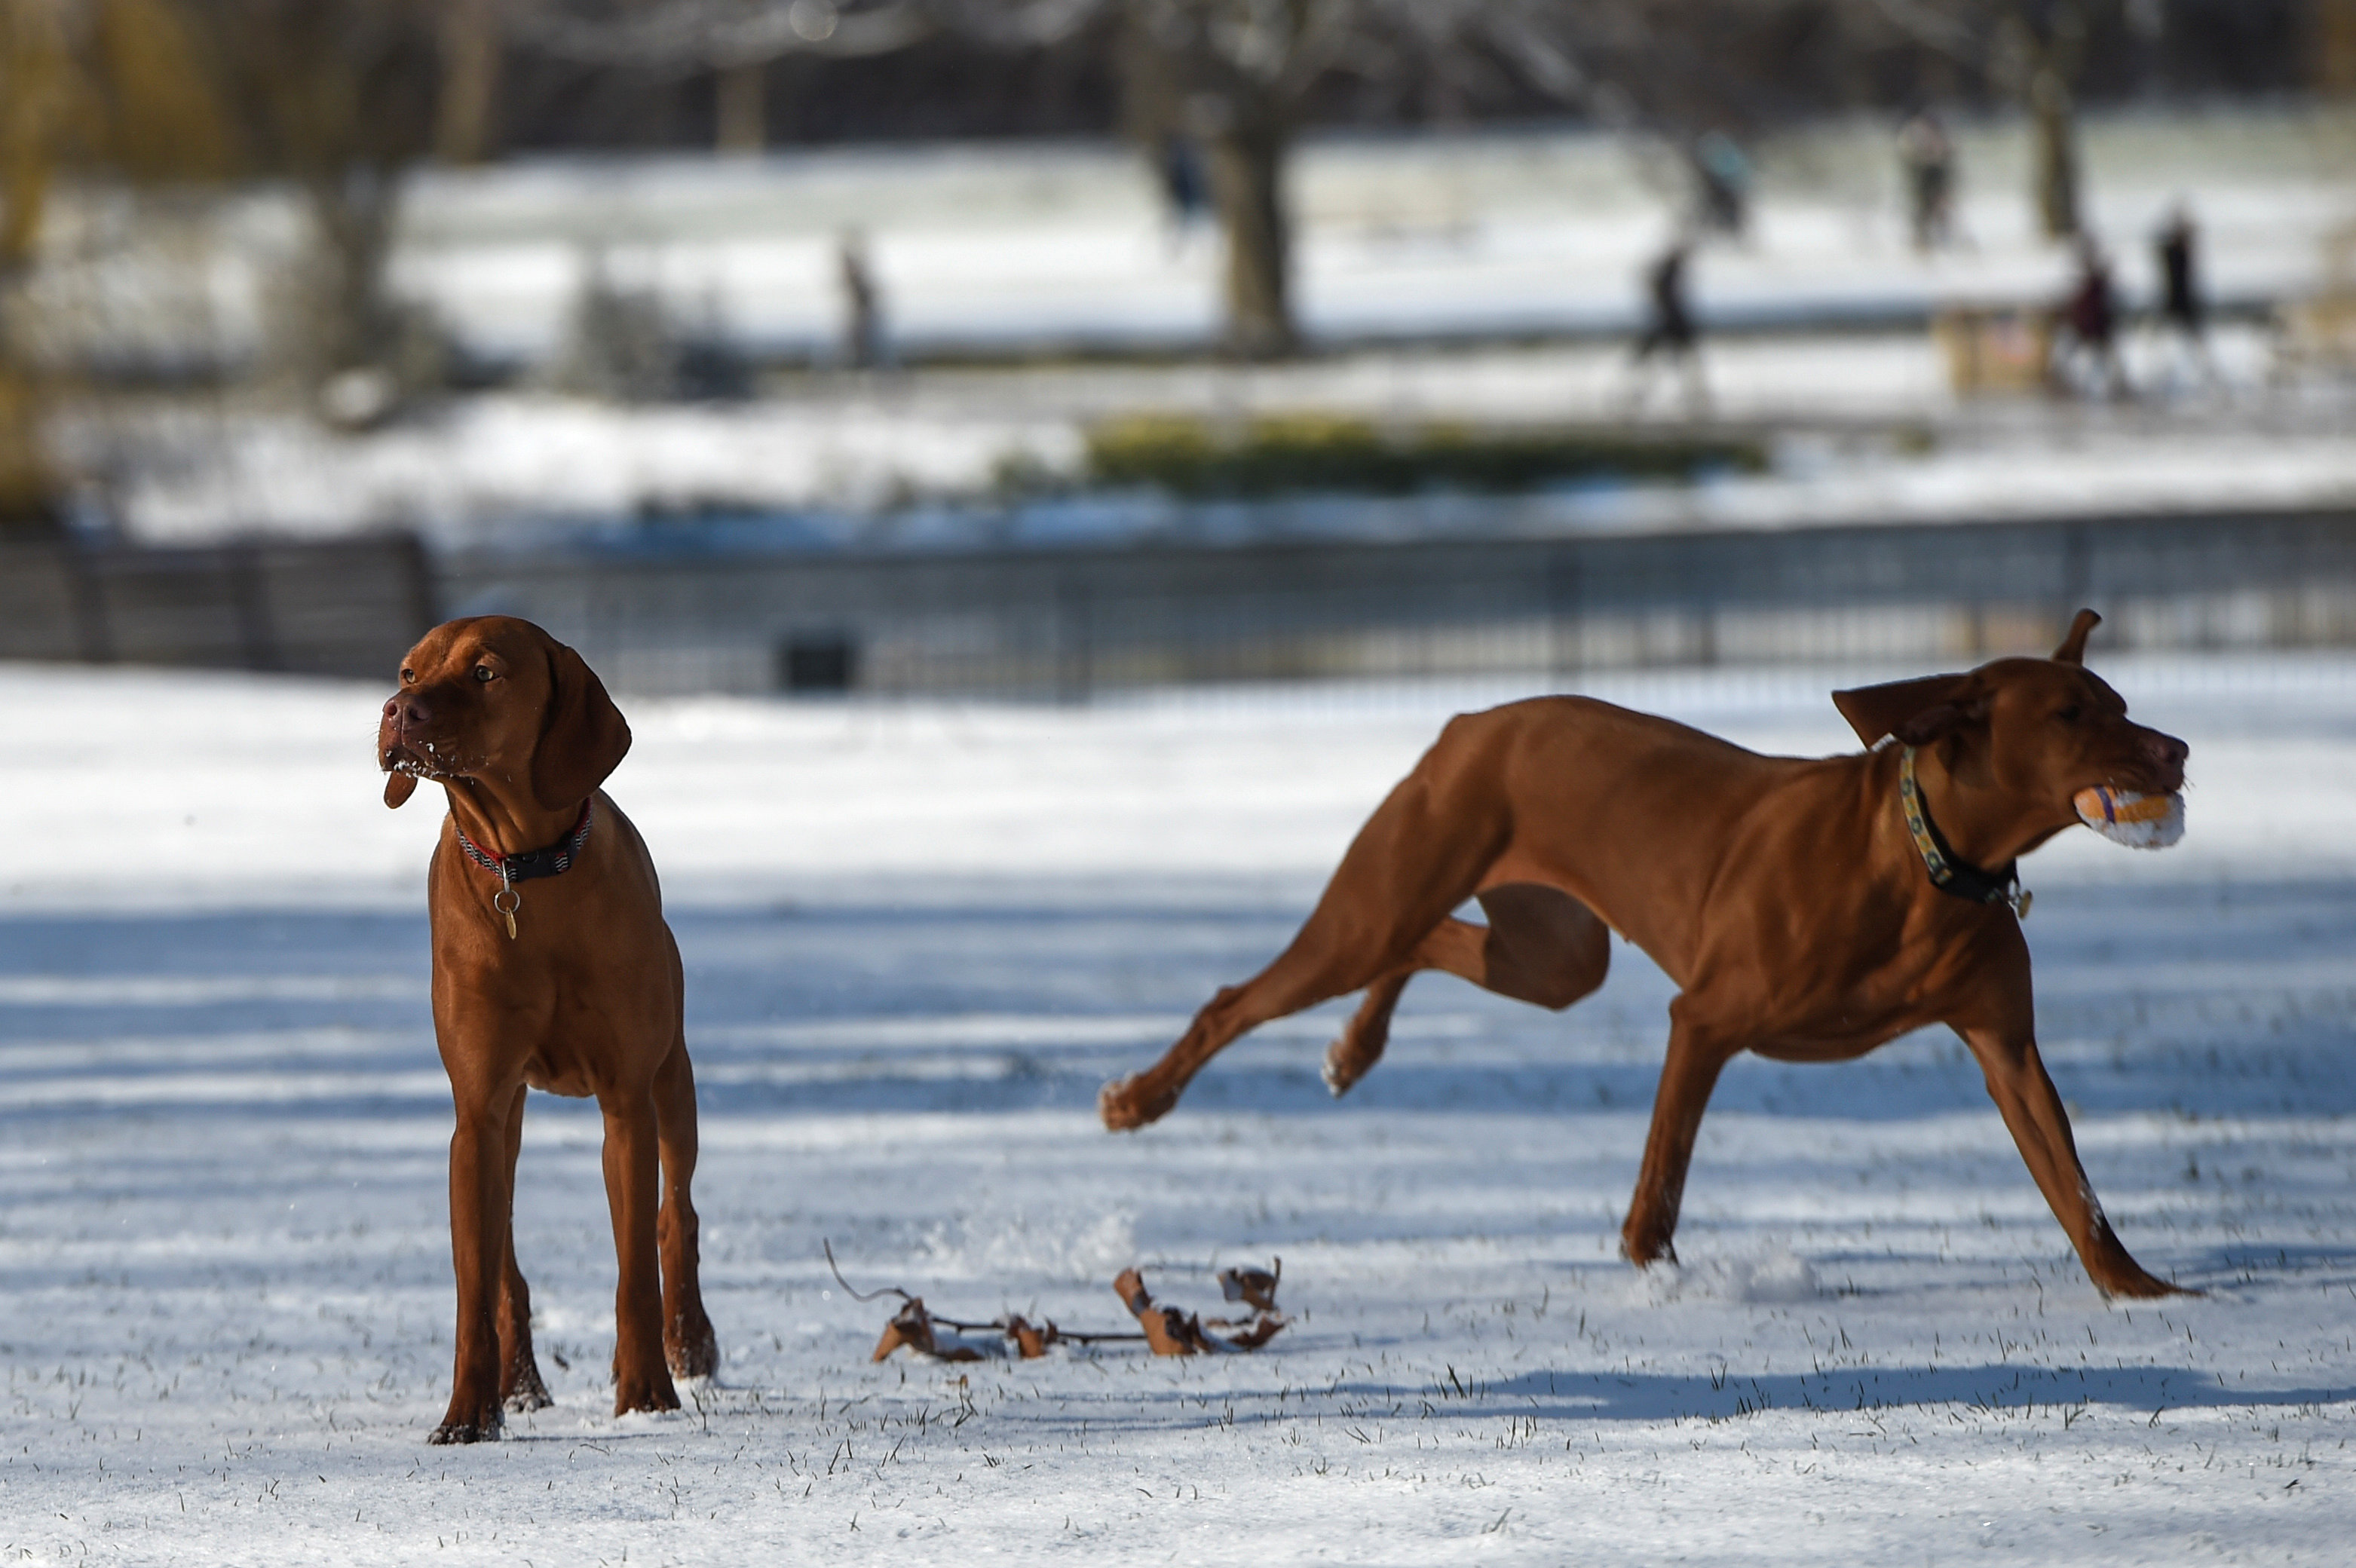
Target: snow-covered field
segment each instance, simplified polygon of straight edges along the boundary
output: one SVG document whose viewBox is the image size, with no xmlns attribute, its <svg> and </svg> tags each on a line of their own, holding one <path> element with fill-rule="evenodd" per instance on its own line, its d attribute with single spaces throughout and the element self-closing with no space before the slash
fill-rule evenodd
<svg viewBox="0 0 2356 1568">
<path fill-rule="evenodd" d="M 422 878 L 434 803 L 384 812 L 369 752 L 376 688 L 221 676 L 0 668 L 0 1556 L 149 1562 L 958 1562 L 999 1556 L 1195 1562 L 2342 1562 L 2355 1529 L 2356 1091 L 2345 1068 L 2356 1014 L 2356 660 L 2319 657 L 2104 664 L 2141 714 L 2192 742 L 2192 833 L 2181 850 L 2138 856 L 2074 835 L 2029 862 L 2045 1047 L 2108 1211 L 2145 1264 L 2207 1294 L 2154 1306 L 2108 1307 L 2089 1288 L 1956 1044 L 1925 1036 L 1834 1069 L 1737 1064 L 1705 1124 L 1675 1267 L 1639 1275 L 1613 1256 L 1659 1058 L 1667 983 L 1629 948 L 1601 994 L 1558 1018 L 1430 976 L 1410 992 L 1388 1061 L 1338 1106 L 1314 1072 L 1334 1010 L 1265 1029 L 1213 1066 L 1173 1119 L 1133 1138 L 1098 1130 L 1096 1084 L 1158 1053 L 1194 1007 L 1280 945 L 1356 823 L 1454 708 L 1515 695 L 1512 686 L 1267 690 L 1066 710 L 702 701 L 631 705 L 637 747 L 610 784 L 663 865 L 686 965 L 703 1110 L 703 1258 L 725 1371 L 678 1417 L 608 1417 L 611 1263 L 593 1111 L 537 1096 L 522 1159 L 517 1232 L 556 1403 L 492 1446 L 427 1448 L 450 1373 L 442 1083 L 426 1014 Z M 961 1317 L 1036 1307 L 1073 1328 L 1121 1327 L 1110 1276 L 1134 1261 L 1166 1298 L 1210 1307 L 1213 1265 L 1280 1256 L 1293 1326 L 1258 1356 L 1170 1362 L 1115 1350 L 963 1367 L 866 1360 L 886 1307 L 845 1301 L 818 1253 L 825 1237 L 858 1284 L 900 1283 Z M 1631 675 L 1592 688 L 1778 750 L 1842 746 L 1825 688 L 1869 671 Z"/>
</svg>

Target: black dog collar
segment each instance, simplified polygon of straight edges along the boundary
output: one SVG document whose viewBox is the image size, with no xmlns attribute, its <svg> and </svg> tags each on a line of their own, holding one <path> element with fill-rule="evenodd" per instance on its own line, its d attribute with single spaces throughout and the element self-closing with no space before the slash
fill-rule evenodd
<svg viewBox="0 0 2356 1568">
<path fill-rule="evenodd" d="M 1900 795 L 1905 825 L 1933 886 L 1943 892 L 1977 904 L 2008 904 L 2019 917 L 2026 918 L 2034 895 L 2019 886 L 2017 859 L 1993 873 L 1968 863 L 1954 853 L 1932 818 L 1914 775 L 1915 748 L 1909 746 L 1902 751 L 1900 773 Z"/>
<path fill-rule="evenodd" d="M 574 858 L 590 833 L 593 802 L 584 800 L 583 813 L 569 837 L 548 848 L 498 858 L 488 855 L 467 838 L 461 827 L 455 830 L 463 852 L 478 866 L 510 883 L 559 875 L 570 869 Z"/>
<path fill-rule="evenodd" d="M 505 916 L 510 940 L 517 938 L 516 911 L 519 908 L 521 895 L 514 891 L 514 883 L 562 874 L 570 869 L 590 832 L 594 797 L 585 801 L 578 824 L 566 838 L 544 848 L 502 857 L 492 857 L 476 846 L 453 821 L 458 843 L 468 859 L 500 878 L 500 891 L 493 895 L 493 907 Z"/>
</svg>

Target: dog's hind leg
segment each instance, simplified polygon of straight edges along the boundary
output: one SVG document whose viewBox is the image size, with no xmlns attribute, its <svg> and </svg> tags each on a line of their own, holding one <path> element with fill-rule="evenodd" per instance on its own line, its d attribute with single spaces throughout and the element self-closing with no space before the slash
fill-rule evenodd
<svg viewBox="0 0 2356 1568">
<path fill-rule="evenodd" d="M 1510 883 L 1489 888 L 1477 895 L 1490 923 L 1483 925 L 1446 917 L 1419 944 L 1406 966 L 1370 984 L 1359 1009 L 1328 1049 L 1323 1078 L 1336 1097 L 1346 1092 L 1382 1059 L 1393 1010 L 1409 977 L 1424 969 L 1444 970 L 1500 995 L 1559 1011 L 1599 987 L 1610 967 L 1610 929 L 1580 901 L 1555 888 L 1531 883 Z"/>
<path fill-rule="evenodd" d="M 499 1296 L 498 1328 L 501 1356 L 501 1399 L 506 1411 L 522 1413 L 547 1408 L 553 1403 L 537 1366 L 530 1328 L 530 1290 L 519 1270 L 513 1244 L 511 1204 L 528 1087 L 518 1085 L 506 1126 L 505 1157 L 510 1204 L 510 1215 Z"/>
<path fill-rule="evenodd" d="M 1141 1073 L 1107 1084 L 1099 1095 L 1100 1116 L 1109 1130 L 1130 1130 L 1158 1119 L 1174 1106 L 1188 1083 L 1214 1055 L 1251 1029 L 1408 970 L 1417 946 L 1454 907 L 1472 892 L 1504 848 L 1511 828 L 1502 805 L 1462 784 L 1463 771 L 1433 764 L 1451 745 L 1447 735 L 1390 795 L 1361 830 L 1306 923 L 1282 955 L 1251 980 L 1219 991 L 1162 1059 Z"/>
<path fill-rule="evenodd" d="M 695 1091 L 691 1061 L 683 1040 L 676 1044 L 657 1074 L 654 1086 L 659 1123 L 659 1137 L 664 1191 L 658 1221 L 663 1294 L 663 1341 L 667 1364 L 675 1377 L 708 1377 L 718 1371 L 717 1339 L 701 1299 L 699 1271 L 699 1221 L 691 1200 L 691 1182 L 698 1154 Z"/>
<path fill-rule="evenodd" d="M 650 1083 L 610 1087 L 598 1096 L 605 1125 L 603 1164 L 618 1264 L 616 1303 L 615 1413 L 679 1409 L 679 1402 L 663 1351 L 662 1308 L 658 1239 L 660 1183 L 658 1118 Z"/>
</svg>

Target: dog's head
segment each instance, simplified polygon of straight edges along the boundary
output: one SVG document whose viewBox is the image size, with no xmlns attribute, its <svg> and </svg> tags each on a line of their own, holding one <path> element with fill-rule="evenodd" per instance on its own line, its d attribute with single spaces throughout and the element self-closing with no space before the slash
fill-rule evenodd
<svg viewBox="0 0 2356 1568">
<path fill-rule="evenodd" d="M 561 810 L 589 796 L 627 753 L 632 738 L 627 725 L 597 677 L 578 654 L 528 621 L 504 616 L 482 616 L 449 622 L 431 631 L 403 656 L 400 691 L 382 709 L 378 743 L 379 763 L 389 775 L 384 799 L 390 807 L 404 804 L 419 781 L 470 780 L 519 792 L 546 810 Z"/>
<path fill-rule="evenodd" d="M 2109 685 L 2083 667 L 2085 640 L 2101 618 L 2083 609 L 2051 658 L 2016 657 L 1995 660 L 1966 674 L 1944 675 L 1837 692 L 1834 703 L 1867 745 L 1890 736 L 1911 747 L 1936 747 L 1951 775 L 1994 784 L 2055 829 L 2077 820 L 2072 797 L 2089 786 L 2108 785 L 2150 795 L 2166 795 L 2181 788 L 2189 749 L 2182 741 L 2128 720 L 2126 703 Z"/>
</svg>

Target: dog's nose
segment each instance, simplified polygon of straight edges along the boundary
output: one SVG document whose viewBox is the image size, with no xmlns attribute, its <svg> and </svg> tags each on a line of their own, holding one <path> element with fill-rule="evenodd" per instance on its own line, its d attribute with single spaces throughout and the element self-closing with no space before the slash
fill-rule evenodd
<svg viewBox="0 0 2356 1568">
<path fill-rule="evenodd" d="M 398 695 L 387 700 L 383 709 L 383 717 L 387 721 L 402 726 L 416 726 L 424 724 L 431 715 L 428 708 L 416 697 L 409 695 Z"/>
<path fill-rule="evenodd" d="M 2189 755 L 2189 746 L 2181 740 L 2158 732 L 2149 732 L 2144 740 L 2144 749 L 2153 769 L 2164 781 L 2171 781 L 2179 785 L 2182 780 L 2184 764 Z"/>
</svg>

